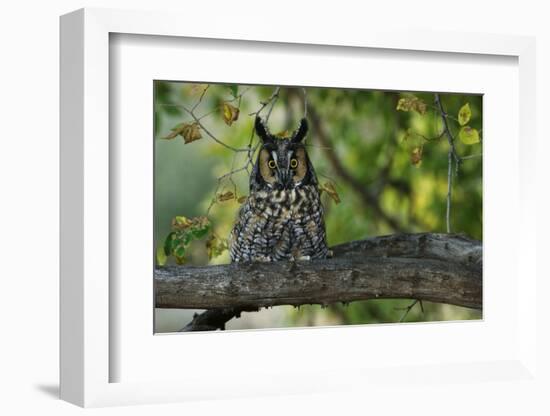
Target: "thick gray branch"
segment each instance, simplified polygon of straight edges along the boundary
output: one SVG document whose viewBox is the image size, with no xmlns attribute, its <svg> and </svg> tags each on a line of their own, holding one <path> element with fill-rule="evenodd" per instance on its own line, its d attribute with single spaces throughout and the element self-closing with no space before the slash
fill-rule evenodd
<svg viewBox="0 0 550 416">
<path fill-rule="evenodd" d="M 217 266 L 194 267 L 190 266 L 175 266 L 160 268 L 155 271 L 156 308 L 183 308 L 202 309 L 225 308 L 250 309 L 279 305 L 324 304 L 381 298 L 410 298 L 482 309 L 482 246 L 480 242 L 458 235 L 424 233 L 420 234 L 399 234 L 351 242 L 333 247 L 334 258 L 323 260 L 265 263 L 239 263 Z"/>
</svg>

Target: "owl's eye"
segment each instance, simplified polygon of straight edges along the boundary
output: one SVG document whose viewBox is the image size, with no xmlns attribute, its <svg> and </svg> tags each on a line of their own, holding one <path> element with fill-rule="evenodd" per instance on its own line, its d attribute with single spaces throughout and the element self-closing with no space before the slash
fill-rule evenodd
<svg viewBox="0 0 550 416">
<path fill-rule="evenodd" d="M 298 160 L 294 158 L 292 159 L 291 159 L 290 163 L 290 167 L 292 168 L 296 168 L 298 165 Z"/>
<path fill-rule="evenodd" d="M 269 161 L 268 164 L 269 168 L 274 169 L 275 169 L 276 165 L 276 163 L 273 159 Z"/>
</svg>

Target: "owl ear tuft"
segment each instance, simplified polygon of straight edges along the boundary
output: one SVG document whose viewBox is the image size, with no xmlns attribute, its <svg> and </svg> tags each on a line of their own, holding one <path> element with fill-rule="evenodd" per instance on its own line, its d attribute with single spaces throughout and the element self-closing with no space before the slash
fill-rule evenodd
<svg viewBox="0 0 550 416">
<path fill-rule="evenodd" d="M 298 128 L 294 133 L 291 139 L 293 143 L 298 143 L 302 141 L 305 137 L 308 131 L 308 123 L 306 118 L 302 118 L 300 122 L 300 124 Z"/>
<path fill-rule="evenodd" d="M 261 139 L 264 143 L 273 141 L 272 140 L 272 138 L 268 131 L 266 126 L 263 120 L 258 116 L 256 116 L 255 123 L 255 129 L 256 133 Z"/>
</svg>

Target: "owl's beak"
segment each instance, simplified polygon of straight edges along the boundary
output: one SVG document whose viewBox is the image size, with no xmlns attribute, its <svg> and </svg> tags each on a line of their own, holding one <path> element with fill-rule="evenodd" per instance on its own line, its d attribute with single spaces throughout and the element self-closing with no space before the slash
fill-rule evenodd
<svg viewBox="0 0 550 416">
<path fill-rule="evenodd" d="M 292 186 L 292 175 L 289 169 L 285 170 L 279 170 L 279 183 L 281 184 L 281 188 L 284 189 L 290 189 Z"/>
</svg>

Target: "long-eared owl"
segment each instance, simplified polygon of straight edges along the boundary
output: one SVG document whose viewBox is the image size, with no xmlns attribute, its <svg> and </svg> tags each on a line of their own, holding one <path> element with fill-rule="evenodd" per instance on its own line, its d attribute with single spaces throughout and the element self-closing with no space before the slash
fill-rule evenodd
<svg viewBox="0 0 550 416">
<path fill-rule="evenodd" d="M 257 159 L 250 175 L 250 194 L 240 210 L 230 238 L 230 254 L 232 262 L 293 260 L 325 258 L 331 255 L 326 243 L 326 233 L 316 174 L 305 147 L 302 142 L 308 131 L 307 119 L 302 119 L 298 129 L 289 137 L 280 138 L 271 134 L 261 119 L 257 117 L 255 121 L 255 129 L 262 142 Z"/>
</svg>

